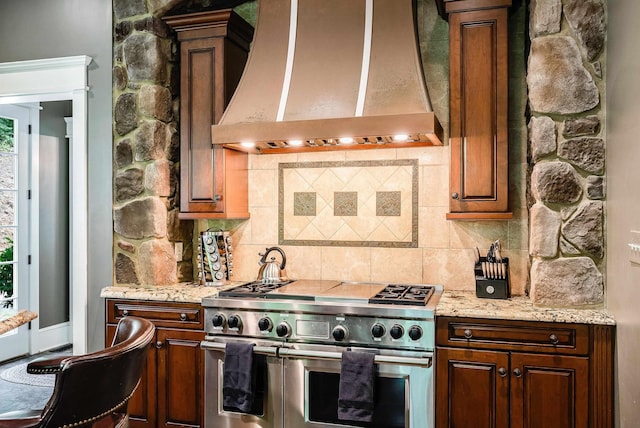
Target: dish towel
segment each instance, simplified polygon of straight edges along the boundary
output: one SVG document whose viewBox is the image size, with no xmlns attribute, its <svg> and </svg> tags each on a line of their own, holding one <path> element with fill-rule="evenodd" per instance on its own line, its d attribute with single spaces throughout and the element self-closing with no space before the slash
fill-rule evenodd
<svg viewBox="0 0 640 428">
<path fill-rule="evenodd" d="M 341 369 L 339 386 L 338 409 L 338 419 L 343 420 L 370 422 L 373 416 L 374 402 L 374 390 L 375 372 L 374 361 L 375 355 L 372 353 L 344 351 L 342 355 Z"/>
<path fill-rule="evenodd" d="M 253 403 L 255 383 L 253 373 L 253 350 L 254 344 L 250 343 L 227 343 L 226 345 L 223 374 L 223 406 L 236 408 L 242 412 L 247 413 L 251 410 Z"/>
</svg>

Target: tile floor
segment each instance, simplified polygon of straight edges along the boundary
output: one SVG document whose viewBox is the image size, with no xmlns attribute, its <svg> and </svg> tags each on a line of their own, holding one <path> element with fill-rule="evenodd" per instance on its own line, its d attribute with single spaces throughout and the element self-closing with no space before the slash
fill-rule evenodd
<svg viewBox="0 0 640 428">
<path fill-rule="evenodd" d="M 0 377 L 0 414 L 11 411 L 20 410 L 42 409 L 52 394 L 52 388 L 20 384 L 6 381 Z M 0 371 L 12 366 L 38 358 L 66 353 L 71 354 L 71 348 L 58 349 L 8 361 L 0 364 Z"/>
</svg>

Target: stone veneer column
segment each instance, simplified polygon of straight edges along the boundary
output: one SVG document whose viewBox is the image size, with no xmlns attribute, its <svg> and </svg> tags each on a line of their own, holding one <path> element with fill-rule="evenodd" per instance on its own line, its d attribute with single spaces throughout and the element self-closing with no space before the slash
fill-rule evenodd
<svg viewBox="0 0 640 428">
<path fill-rule="evenodd" d="M 605 33 L 605 9 L 602 0 L 530 0 L 530 32 L 531 44 L 527 79 L 531 117 L 529 124 L 529 137 L 532 168 L 531 179 L 531 192 L 530 255 L 532 259 L 530 296 L 534 303 L 555 306 L 582 306 L 602 303 L 604 296 L 603 274 L 604 256 L 605 143 L 601 121 L 605 119 L 602 104 L 605 89 L 602 73 Z"/>
<path fill-rule="evenodd" d="M 114 242 L 115 284 L 134 284 L 155 285 L 172 284 L 193 279 L 192 248 L 193 221 L 178 221 L 178 178 L 179 158 L 178 111 L 179 75 L 175 37 L 160 18 L 167 10 L 183 0 L 114 0 L 114 53 L 113 64 L 114 130 Z M 182 261 L 176 260 L 176 243 L 182 243 Z"/>
</svg>

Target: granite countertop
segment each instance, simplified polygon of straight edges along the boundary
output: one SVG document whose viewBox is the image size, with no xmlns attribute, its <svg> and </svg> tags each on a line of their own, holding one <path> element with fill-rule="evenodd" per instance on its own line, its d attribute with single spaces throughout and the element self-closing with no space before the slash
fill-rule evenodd
<svg viewBox="0 0 640 428">
<path fill-rule="evenodd" d="M 474 292 L 466 291 L 445 291 L 442 296 L 436 308 L 436 316 L 445 316 L 468 317 L 513 320 L 573 323 L 615 325 L 615 318 L 604 309 L 584 308 L 575 309 L 571 308 L 555 308 L 534 306 L 529 298 L 525 296 L 516 296 L 506 300 L 477 298 Z"/>
<path fill-rule="evenodd" d="M 20 326 L 29 322 L 37 317 L 37 313 L 25 310 L 23 310 L 16 313 L 0 313 L 0 334 L 3 334 Z"/>
<path fill-rule="evenodd" d="M 534 306 L 529 298 L 525 296 L 516 296 L 506 300 L 488 299 L 481 299 L 476 297 L 474 292 L 466 291 L 445 291 L 436 308 L 436 316 L 450 316 L 514 320 L 615 325 L 615 318 L 603 309 L 586 308 L 582 309 L 554 308 Z M 218 292 L 235 286 L 243 282 L 236 282 L 221 286 L 202 286 L 198 284 L 190 283 L 162 286 L 135 287 L 123 286 L 112 286 L 103 288 L 100 297 L 137 300 L 201 303 L 203 298 L 217 296 Z"/>
<path fill-rule="evenodd" d="M 103 288 L 100 296 L 104 298 L 110 298 L 138 300 L 197 303 L 201 303 L 202 299 L 204 298 L 217 296 L 218 292 L 232 287 L 242 283 L 241 282 L 220 286 L 204 286 L 193 283 L 184 283 L 172 285 L 160 286 L 139 286 L 135 287 L 131 286 L 111 286 Z"/>
</svg>

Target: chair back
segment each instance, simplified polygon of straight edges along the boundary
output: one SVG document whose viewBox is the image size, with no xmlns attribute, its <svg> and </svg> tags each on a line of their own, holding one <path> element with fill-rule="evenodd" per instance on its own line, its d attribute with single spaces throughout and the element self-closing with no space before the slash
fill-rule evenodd
<svg viewBox="0 0 640 428">
<path fill-rule="evenodd" d="M 124 413 L 129 399 L 139 383 L 149 347 L 154 335 L 155 327 L 150 321 L 140 318 L 128 316 L 121 319 L 117 327 L 113 346 L 90 354 L 69 357 L 62 362 L 60 371 L 57 375 L 53 393 L 43 412 L 40 426 L 59 427 L 86 426 L 118 410 Z"/>
</svg>

